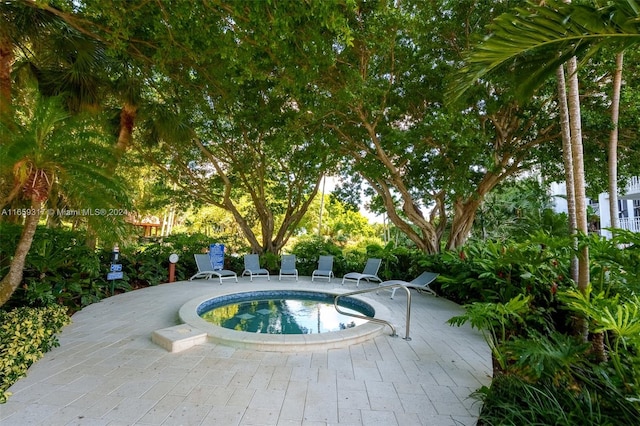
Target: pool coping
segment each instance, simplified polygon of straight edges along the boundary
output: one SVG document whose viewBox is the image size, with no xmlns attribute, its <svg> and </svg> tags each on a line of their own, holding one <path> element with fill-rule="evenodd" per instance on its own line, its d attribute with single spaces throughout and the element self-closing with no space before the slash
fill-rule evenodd
<svg viewBox="0 0 640 426">
<path fill-rule="evenodd" d="M 272 352 L 290 352 L 311 351 L 319 349 L 328 349 L 343 348 L 353 344 L 360 343 L 381 335 L 385 331 L 386 325 L 372 322 L 368 322 L 349 329 L 325 333 L 296 335 L 280 335 L 251 333 L 232 330 L 221 327 L 208 322 L 200 317 L 197 312 L 199 305 L 211 299 L 249 291 L 235 290 L 221 293 L 217 292 L 192 299 L 183 304 L 178 313 L 180 320 L 187 325 L 206 334 L 209 341 L 224 344 L 232 347 Z M 348 293 L 348 290 L 333 289 L 320 291 L 316 288 L 300 286 L 293 289 L 289 286 L 272 286 L 268 291 L 305 291 L 335 295 Z M 390 311 L 383 305 L 367 297 L 349 296 L 360 300 L 372 306 L 375 311 L 374 318 L 382 319 L 391 318 Z"/>
</svg>

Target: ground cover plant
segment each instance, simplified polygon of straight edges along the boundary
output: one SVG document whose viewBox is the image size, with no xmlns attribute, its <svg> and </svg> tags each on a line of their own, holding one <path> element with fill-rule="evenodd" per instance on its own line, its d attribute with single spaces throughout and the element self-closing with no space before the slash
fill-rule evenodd
<svg viewBox="0 0 640 426">
<path fill-rule="evenodd" d="M 47 307 L 34 308 L 26 307 L 17 308 L 10 311 L 0 311 L 0 403 L 4 403 L 11 394 L 7 390 L 14 382 L 27 374 L 27 369 L 50 349 L 59 345 L 56 335 L 61 331 L 62 327 L 69 323 L 70 319 L 67 313 L 67 309 L 59 305 L 51 305 Z"/>
</svg>

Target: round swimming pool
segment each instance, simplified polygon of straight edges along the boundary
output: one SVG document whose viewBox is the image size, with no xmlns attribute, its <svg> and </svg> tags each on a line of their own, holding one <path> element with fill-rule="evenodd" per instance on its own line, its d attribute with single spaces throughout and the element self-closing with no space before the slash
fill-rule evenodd
<svg viewBox="0 0 640 426">
<path fill-rule="evenodd" d="M 209 340 L 237 347 L 264 351 L 291 352 L 344 347 L 371 339 L 383 333 L 385 325 L 348 316 L 342 321 L 343 326 L 338 325 L 338 330 L 319 332 L 309 332 L 294 334 L 255 332 L 248 332 L 223 327 L 205 320 L 202 315 L 217 308 L 247 302 L 257 314 L 261 315 L 258 311 L 271 308 L 257 306 L 264 300 L 286 300 L 289 305 L 301 304 L 304 300 L 332 304 L 337 293 L 298 287 L 296 288 L 281 288 L 219 294 L 193 299 L 182 306 L 179 313 L 180 318 L 184 323 L 207 333 Z M 342 310 L 355 310 L 359 315 L 376 316 L 383 313 L 388 319 L 388 310 L 383 306 L 373 301 L 354 297 L 344 297 L 345 304 L 340 303 Z M 299 324 L 310 324 L 305 320 L 300 320 Z M 300 328 L 314 328 L 304 325 Z M 334 313 L 336 308 L 330 306 Z"/>
<path fill-rule="evenodd" d="M 277 334 L 311 334 L 338 331 L 364 324 L 369 320 L 340 313 L 334 307 L 334 296 L 326 293 L 303 291 L 275 292 L 262 291 L 258 292 L 246 292 L 213 299 L 207 303 L 201 304 L 197 313 L 208 322 L 232 330 L 256 333 Z M 340 301 L 341 310 L 360 316 L 374 316 L 375 312 L 371 306 L 357 299 L 345 298 Z"/>
</svg>

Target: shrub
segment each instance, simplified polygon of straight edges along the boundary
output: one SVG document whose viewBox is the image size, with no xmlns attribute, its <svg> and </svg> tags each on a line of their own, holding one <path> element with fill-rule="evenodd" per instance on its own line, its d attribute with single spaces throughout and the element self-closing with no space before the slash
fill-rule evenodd
<svg viewBox="0 0 640 426">
<path fill-rule="evenodd" d="M 121 261 L 125 274 L 125 278 L 134 288 L 144 286 L 154 286 L 168 281 L 169 256 L 174 253 L 179 255 L 179 260 L 176 265 L 175 276 L 176 280 L 186 280 L 197 271 L 193 254 L 206 252 L 212 242 L 211 237 L 201 234 L 177 234 L 165 237 L 160 240 L 127 246 L 121 249 Z M 227 261 L 229 256 L 224 256 Z M 111 256 L 109 251 L 106 255 Z"/>
<path fill-rule="evenodd" d="M 22 285 L 15 292 L 5 308 L 20 306 L 45 306 L 55 303 L 69 307 L 75 310 L 106 297 L 108 293 L 108 283 L 106 279 L 107 266 L 101 259 L 100 253 L 86 246 L 87 237 L 86 233 L 57 228 L 38 227 L 30 251 L 26 258 Z M 6 275 L 17 239 L 1 238 L 0 257 L 1 273 Z M 19 233 L 21 226 L 3 223 L 0 230 L 3 236 Z"/>
<path fill-rule="evenodd" d="M 486 241 L 471 242 L 457 251 L 444 252 L 441 257 L 442 267 L 447 273 L 439 279 L 444 296 L 460 303 L 468 303 L 473 301 L 496 302 L 505 302 L 520 294 L 532 295 L 534 306 L 548 308 L 555 303 L 554 295 L 560 287 L 570 287 L 569 268 L 572 251 L 570 241 L 564 238 L 554 238 L 542 233 L 538 233 L 521 242 L 505 241 L 496 242 Z"/>
<path fill-rule="evenodd" d="M 56 334 L 66 325 L 70 322 L 70 318 L 67 314 L 67 309 L 57 304 L 45 307 L 33 308 L 23 307 L 14 309 L 10 311 L 0 311 L 0 403 L 4 403 L 11 394 L 6 390 L 20 378 L 26 375 L 27 370 L 31 365 L 42 357 L 44 353 L 59 345 Z"/>
<path fill-rule="evenodd" d="M 310 276 L 317 267 L 318 260 L 320 255 L 335 255 L 333 273 L 337 276 L 350 271 L 343 272 L 347 269 L 343 258 L 341 249 L 330 241 L 318 236 L 313 236 L 299 239 L 293 247 L 291 253 L 296 255 L 298 271 L 300 275 Z"/>
</svg>

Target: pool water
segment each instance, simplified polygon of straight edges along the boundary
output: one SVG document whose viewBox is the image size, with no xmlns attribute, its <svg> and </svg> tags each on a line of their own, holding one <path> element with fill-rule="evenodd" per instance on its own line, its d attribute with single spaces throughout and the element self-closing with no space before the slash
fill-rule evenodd
<svg viewBox="0 0 640 426">
<path fill-rule="evenodd" d="M 223 306 L 215 307 L 208 311 L 200 314 L 202 318 L 211 323 L 229 329 L 254 333 L 275 334 L 315 334 L 342 330 L 366 323 L 365 319 L 356 318 L 338 313 L 333 304 L 326 301 L 285 298 L 265 298 L 267 299 L 241 301 Z M 361 313 L 353 309 L 341 306 L 341 310 L 361 315 Z"/>
</svg>

